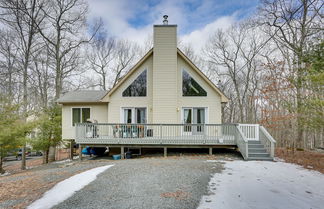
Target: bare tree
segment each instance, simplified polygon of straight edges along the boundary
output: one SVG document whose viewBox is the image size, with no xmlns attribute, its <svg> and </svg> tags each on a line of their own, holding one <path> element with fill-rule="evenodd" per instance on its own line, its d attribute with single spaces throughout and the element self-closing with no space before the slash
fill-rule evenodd
<svg viewBox="0 0 324 209">
<path fill-rule="evenodd" d="M 139 47 L 130 42 L 126 40 L 120 40 L 116 42 L 116 48 L 114 54 L 114 65 L 111 70 L 112 74 L 112 79 L 113 79 L 112 83 L 112 87 L 114 87 L 118 82 L 121 77 L 129 70 L 131 65 L 137 57 L 137 52 L 139 51 Z"/>
<path fill-rule="evenodd" d="M 234 92 L 227 92 L 227 95 L 235 96 L 231 102 L 235 102 L 237 104 L 232 108 L 238 107 L 239 118 L 233 118 L 233 114 L 231 112 L 230 116 L 234 121 L 229 122 L 256 122 L 254 98 L 258 83 L 258 75 L 257 68 L 260 63 L 257 56 L 264 41 L 261 37 L 256 36 L 252 28 L 248 25 L 243 23 L 232 27 L 226 31 L 219 30 L 210 39 L 204 51 L 208 62 L 217 69 L 216 74 L 217 73 L 222 82 L 226 82 L 227 90 Z"/>
<path fill-rule="evenodd" d="M 42 9 L 47 21 L 42 24 L 38 24 L 38 28 L 40 33 L 44 39 L 48 48 L 48 52 L 55 62 L 54 64 L 55 74 L 55 99 L 58 99 L 62 91 L 64 78 L 66 78 L 77 69 L 78 59 L 80 59 L 80 46 L 89 42 L 89 38 L 87 38 L 83 35 L 86 28 L 86 15 L 88 11 L 88 4 L 83 0 L 50 0 L 47 7 Z"/>
<path fill-rule="evenodd" d="M 21 64 L 22 79 L 23 91 L 23 111 L 26 115 L 28 104 L 28 71 L 30 64 L 30 59 L 36 48 L 37 42 L 34 40 L 38 32 L 37 28 L 37 24 L 40 24 L 44 18 L 41 13 L 41 9 L 42 9 L 44 5 L 44 1 L 40 0 L 28 0 L 14 1 L 9 1 L 0 1 L 0 5 L 1 13 L 0 17 L 2 22 L 6 24 L 12 31 L 14 31 L 18 38 L 17 49 L 19 49 L 19 56 Z M 23 147 L 22 162 L 22 169 L 25 169 L 25 153 Z"/>
<path fill-rule="evenodd" d="M 280 50 L 286 52 L 283 56 L 292 60 L 290 69 L 293 73 L 293 84 L 296 91 L 295 98 L 295 111 L 297 118 L 297 132 L 296 141 L 298 146 L 302 148 L 303 132 L 303 127 L 301 121 L 301 113 L 300 111 L 302 107 L 303 95 L 305 95 L 305 90 L 302 79 L 304 71 L 304 65 L 303 61 L 304 55 L 308 52 L 309 47 L 316 38 L 322 35 L 323 23 L 323 1 L 319 0 L 301 0 L 293 1 L 277 0 L 275 1 L 265 0 L 260 8 L 260 18 L 259 20 L 260 24 L 265 25 L 267 30 L 266 32 L 278 43 Z M 281 48 L 289 49 L 287 50 L 283 49 Z"/>
<path fill-rule="evenodd" d="M 0 93 L 1 93 L 5 95 L 8 95 L 8 101 L 11 102 L 13 101 L 15 92 L 17 88 L 17 85 L 19 81 L 18 71 L 17 66 L 18 68 L 18 60 L 17 53 L 18 51 L 16 45 L 17 40 L 12 31 L 8 30 L 3 30 L 5 31 L 0 31 L 0 86 L 1 84 Z"/>
<path fill-rule="evenodd" d="M 107 90 L 108 84 L 107 77 L 109 74 L 109 70 L 112 64 L 112 60 L 114 59 L 115 41 L 116 40 L 112 38 L 108 39 L 107 40 L 105 35 L 104 37 L 94 38 L 93 43 L 91 43 L 90 51 L 88 55 L 88 61 L 91 69 L 95 72 L 100 76 L 100 81 L 99 85 L 101 89 L 106 90 Z"/>
</svg>

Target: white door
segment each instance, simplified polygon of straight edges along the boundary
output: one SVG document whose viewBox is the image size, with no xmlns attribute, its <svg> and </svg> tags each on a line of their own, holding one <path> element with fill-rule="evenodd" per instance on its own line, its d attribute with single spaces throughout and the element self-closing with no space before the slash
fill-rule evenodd
<svg viewBox="0 0 324 209">
<path fill-rule="evenodd" d="M 123 108 L 123 123 L 135 123 L 142 124 L 146 123 L 146 108 Z"/>
<path fill-rule="evenodd" d="M 184 126 L 184 130 L 182 130 L 186 133 L 199 134 L 203 134 L 204 130 L 203 129 L 203 125 L 198 125 L 201 124 L 205 124 L 206 118 L 206 112 L 205 108 L 183 108 L 183 122 L 184 124 L 188 124 L 188 126 Z"/>
</svg>

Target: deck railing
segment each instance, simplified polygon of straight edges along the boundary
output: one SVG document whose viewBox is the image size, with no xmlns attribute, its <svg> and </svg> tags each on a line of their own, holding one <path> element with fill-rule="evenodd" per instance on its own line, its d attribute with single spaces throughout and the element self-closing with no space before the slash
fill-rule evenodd
<svg viewBox="0 0 324 209">
<path fill-rule="evenodd" d="M 101 144 L 184 144 L 182 145 L 191 144 L 224 144 L 235 145 L 235 141 L 236 125 L 232 124 L 157 124 L 139 124 L 95 123 L 84 123 L 76 125 L 76 143 Z"/>
<path fill-rule="evenodd" d="M 238 127 L 247 140 L 259 140 L 259 124 L 238 124 Z"/>
</svg>

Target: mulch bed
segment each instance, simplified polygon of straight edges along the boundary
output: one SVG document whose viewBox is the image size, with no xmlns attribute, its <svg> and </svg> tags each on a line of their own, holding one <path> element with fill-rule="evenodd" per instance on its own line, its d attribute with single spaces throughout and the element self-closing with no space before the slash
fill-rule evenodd
<svg viewBox="0 0 324 209">
<path fill-rule="evenodd" d="M 278 157 L 284 160 L 289 163 L 294 163 L 303 166 L 304 168 L 318 171 L 324 174 L 324 153 L 313 151 L 298 151 L 290 149 L 284 148 L 276 148 L 276 154 L 275 152 L 276 157 Z"/>
</svg>

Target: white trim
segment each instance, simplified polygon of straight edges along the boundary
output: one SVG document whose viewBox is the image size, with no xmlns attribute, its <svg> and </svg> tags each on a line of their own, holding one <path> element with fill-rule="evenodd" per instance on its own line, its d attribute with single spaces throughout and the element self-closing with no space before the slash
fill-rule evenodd
<svg viewBox="0 0 324 209">
<path fill-rule="evenodd" d="M 91 109 L 93 109 L 89 106 L 71 106 L 70 108 L 71 116 L 70 127 L 74 128 L 76 126 L 73 126 L 73 108 L 81 108 L 79 109 L 85 108 L 89 108 L 90 110 L 90 117 L 91 119 L 92 111 Z M 80 114 L 82 112 L 81 110 Z M 82 119 L 82 116 L 81 117 Z"/>
<path fill-rule="evenodd" d="M 120 107 L 120 123 L 125 123 L 124 120 L 124 109 L 131 109 L 132 111 L 132 123 L 135 123 L 136 118 L 134 117 L 136 116 L 135 113 L 135 109 L 138 108 L 145 108 L 146 110 L 146 123 L 148 123 L 148 106 L 141 106 L 131 107 L 127 106 L 125 107 Z"/>
</svg>

